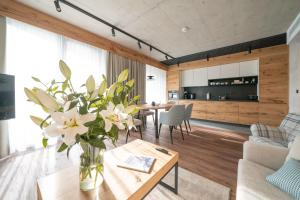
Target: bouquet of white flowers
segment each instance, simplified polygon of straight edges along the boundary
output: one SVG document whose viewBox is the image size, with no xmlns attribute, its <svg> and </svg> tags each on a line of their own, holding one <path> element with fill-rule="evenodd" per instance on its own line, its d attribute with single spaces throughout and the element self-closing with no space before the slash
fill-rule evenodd
<svg viewBox="0 0 300 200">
<path fill-rule="evenodd" d="M 134 127 L 133 120 L 133 116 L 139 111 L 135 104 L 139 99 L 139 95 L 132 98 L 129 95 L 133 88 L 135 80 L 128 80 L 128 69 L 124 70 L 118 77 L 116 82 L 107 89 L 107 81 L 104 74 L 102 83 L 97 87 L 92 74 L 82 86 L 86 88 L 84 92 L 76 92 L 72 84 L 70 68 L 61 59 L 59 63 L 60 70 L 66 80 L 60 81 L 53 80 L 49 83 L 44 83 L 36 77 L 32 77 L 34 81 L 38 82 L 43 89 L 36 87 L 30 89 L 24 88 L 28 100 L 40 106 L 48 115 L 45 119 L 35 116 L 30 116 L 33 122 L 39 126 L 43 131 L 44 137 L 42 141 L 43 147 L 47 146 L 48 137 L 56 137 L 60 136 L 62 139 L 62 143 L 58 149 L 58 153 L 67 150 L 67 156 L 73 145 L 80 144 L 83 151 L 81 155 L 80 178 L 81 182 L 80 185 L 83 190 L 93 189 L 102 182 L 97 174 L 101 174 L 103 170 L 103 150 L 107 149 L 104 140 L 110 140 L 114 145 L 117 140 L 119 130 L 130 129 Z M 94 184 L 90 183 L 92 179 Z"/>
</svg>

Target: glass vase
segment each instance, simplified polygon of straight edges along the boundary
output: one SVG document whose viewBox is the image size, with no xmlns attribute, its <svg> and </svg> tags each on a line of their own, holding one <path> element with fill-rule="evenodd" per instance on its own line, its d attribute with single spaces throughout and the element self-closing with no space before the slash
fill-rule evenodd
<svg viewBox="0 0 300 200">
<path fill-rule="evenodd" d="M 81 145 L 83 152 L 80 157 L 80 189 L 84 191 L 87 191 L 95 189 L 101 185 L 103 181 L 103 174 L 102 176 L 103 168 L 103 161 L 104 149 L 100 149 L 91 145 L 87 143 Z"/>
</svg>

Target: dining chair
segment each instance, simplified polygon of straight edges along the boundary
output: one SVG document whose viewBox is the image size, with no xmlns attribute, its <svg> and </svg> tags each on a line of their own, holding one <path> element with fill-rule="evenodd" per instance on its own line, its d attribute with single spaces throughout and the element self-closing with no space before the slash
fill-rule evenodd
<svg viewBox="0 0 300 200">
<path fill-rule="evenodd" d="M 149 109 L 145 110 L 142 110 L 140 113 L 140 117 L 143 123 L 143 126 L 146 127 L 147 127 L 147 118 L 148 116 L 152 116 L 153 122 L 154 123 L 155 121 L 154 116 L 154 112 L 149 110 Z"/>
<path fill-rule="evenodd" d="M 170 134 L 171 142 L 173 145 L 173 139 L 172 132 L 174 127 L 179 126 L 181 133 L 183 141 L 184 139 L 184 138 L 181 125 L 184 119 L 185 115 L 183 114 L 185 111 L 185 106 L 183 105 L 173 105 L 170 109 L 169 111 L 160 112 L 159 125 L 159 135 L 161 130 L 162 124 L 167 125 L 169 126 L 169 130 Z"/>
<path fill-rule="evenodd" d="M 139 130 L 140 136 L 143 141 L 142 132 L 142 128 L 141 127 L 143 123 L 140 119 L 133 119 L 134 121 L 133 122 L 136 128 L 137 127 Z M 126 144 L 128 140 L 128 136 L 130 136 L 130 129 L 127 129 L 126 140 Z"/>
<path fill-rule="evenodd" d="M 189 133 L 188 126 L 189 128 L 191 133 L 191 128 L 189 120 L 190 120 L 192 112 L 193 104 L 191 103 L 192 104 L 188 104 L 185 109 L 184 119 L 184 123 L 186 128 L 187 133 Z"/>
</svg>

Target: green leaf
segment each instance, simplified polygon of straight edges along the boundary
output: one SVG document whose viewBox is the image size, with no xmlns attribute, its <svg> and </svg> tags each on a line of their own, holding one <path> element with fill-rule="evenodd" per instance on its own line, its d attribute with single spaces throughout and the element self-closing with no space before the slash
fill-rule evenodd
<svg viewBox="0 0 300 200">
<path fill-rule="evenodd" d="M 68 147 L 69 146 L 64 143 L 62 143 L 62 144 L 57 151 L 57 152 L 61 152 L 68 148 Z"/>
<path fill-rule="evenodd" d="M 41 82 L 40 79 L 36 78 L 37 77 L 32 77 L 33 80 L 37 82 Z"/>
<path fill-rule="evenodd" d="M 86 86 L 88 93 L 91 93 L 89 94 L 93 93 L 94 89 L 95 91 L 95 81 L 92 75 L 90 76 L 89 76 L 86 82 Z"/>
<path fill-rule="evenodd" d="M 70 80 L 71 76 L 71 71 L 69 67 L 68 68 L 67 64 L 62 60 L 59 61 L 59 66 L 60 70 L 64 77 L 68 80 Z"/>
<path fill-rule="evenodd" d="M 98 92 L 98 95 L 101 96 L 103 95 L 107 88 L 107 81 L 105 80 L 104 79 L 100 85 Z"/>
<path fill-rule="evenodd" d="M 47 141 L 48 143 L 48 139 L 47 138 L 43 138 L 42 140 L 42 144 L 44 148 L 46 148 L 48 144 Z"/>
<path fill-rule="evenodd" d="M 140 99 L 140 95 L 136 95 L 138 96 L 134 96 L 131 100 L 129 104 L 130 105 L 134 104 L 135 103 Z"/>
<path fill-rule="evenodd" d="M 36 96 L 33 91 L 27 88 L 24 88 L 24 91 L 29 100 L 35 103 L 40 105 L 40 102 Z"/>
<path fill-rule="evenodd" d="M 89 144 L 90 144 L 95 147 L 102 149 L 106 149 L 106 147 L 102 139 L 96 138 L 97 139 L 93 139 L 89 140 Z"/>
<path fill-rule="evenodd" d="M 124 88 L 122 85 L 118 87 L 117 86 L 116 92 L 118 96 L 123 90 Z"/>
<path fill-rule="evenodd" d="M 126 83 L 127 86 L 131 88 L 132 87 L 134 86 L 135 80 L 133 79 L 129 81 Z"/>
<path fill-rule="evenodd" d="M 73 102 L 72 100 L 68 109 L 69 110 L 70 110 L 76 106 L 78 106 L 76 105 L 80 102 L 78 100 L 74 100 Z"/>
<path fill-rule="evenodd" d="M 42 128 L 44 128 L 50 125 L 46 122 L 44 122 L 44 120 L 38 117 L 34 116 L 30 116 L 31 119 L 36 125 L 41 126 L 42 124 Z"/>
<path fill-rule="evenodd" d="M 122 71 L 119 75 L 117 80 L 118 82 L 122 82 L 126 80 L 128 77 L 128 69 L 126 69 Z"/>
</svg>

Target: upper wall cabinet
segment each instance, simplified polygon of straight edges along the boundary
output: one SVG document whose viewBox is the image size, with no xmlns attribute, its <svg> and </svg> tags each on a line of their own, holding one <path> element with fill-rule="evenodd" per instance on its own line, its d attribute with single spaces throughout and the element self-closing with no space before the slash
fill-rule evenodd
<svg viewBox="0 0 300 200">
<path fill-rule="evenodd" d="M 240 75 L 241 77 L 250 76 L 258 76 L 259 66 L 259 60 L 252 60 L 250 61 L 240 62 Z"/>
<path fill-rule="evenodd" d="M 208 86 L 208 80 L 218 79 L 229 78 L 243 77 L 252 76 L 258 76 L 259 66 L 259 60 L 251 60 L 253 61 L 248 61 L 236 63 L 225 64 L 220 66 L 216 66 L 201 68 L 194 69 L 190 70 L 186 70 L 182 71 L 181 82 L 181 86 L 183 87 L 202 86 Z"/>
<path fill-rule="evenodd" d="M 194 86 L 208 86 L 208 79 L 207 72 L 207 68 L 199 68 L 194 70 L 193 82 Z"/>
<path fill-rule="evenodd" d="M 239 63 L 231 63 L 229 64 L 221 65 L 220 78 L 232 78 L 239 77 L 240 75 Z"/>
<path fill-rule="evenodd" d="M 182 87 L 200 86 L 208 86 L 207 72 L 207 68 L 201 68 L 197 69 L 189 70 L 182 71 Z"/>
<path fill-rule="evenodd" d="M 215 66 L 211 67 L 208 67 L 207 70 L 207 74 L 208 80 L 215 79 L 219 79 L 221 74 L 221 67 L 219 66 Z"/>
<path fill-rule="evenodd" d="M 182 80 L 181 83 L 182 87 L 187 87 L 194 86 L 193 82 L 194 70 L 184 70 L 186 71 L 182 71 L 182 75 L 181 76 Z"/>
</svg>

